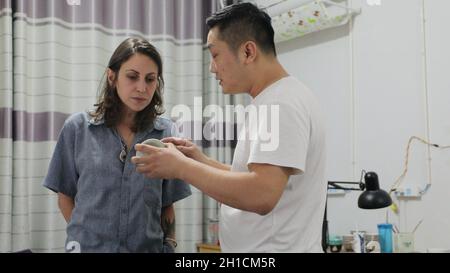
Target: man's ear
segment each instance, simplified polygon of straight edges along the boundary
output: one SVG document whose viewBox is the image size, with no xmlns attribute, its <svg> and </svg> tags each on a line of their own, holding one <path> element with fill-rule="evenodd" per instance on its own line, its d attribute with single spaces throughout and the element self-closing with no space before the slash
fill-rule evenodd
<svg viewBox="0 0 450 273">
<path fill-rule="evenodd" d="M 112 70 L 109 67 L 107 70 L 107 79 L 110 86 L 114 86 L 115 81 L 116 77 L 116 73 Z"/>
<path fill-rule="evenodd" d="M 253 62 L 255 60 L 257 53 L 257 47 L 254 41 L 248 41 L 243 44 L 243 51 L 244 59 L 246 64 Z"/>
</svg>

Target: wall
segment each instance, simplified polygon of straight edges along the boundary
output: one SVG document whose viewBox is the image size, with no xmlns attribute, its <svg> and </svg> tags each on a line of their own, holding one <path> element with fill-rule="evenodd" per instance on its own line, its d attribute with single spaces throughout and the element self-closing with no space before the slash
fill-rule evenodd
<svg viewBox="0 0 450 273">
<path fill-rule="evenodd" d="M 450 8 L 450 0 L 380 0 L 380 5 L 371 6 L 366 0 L 349 0 L 349 5 L 363 11 L 345 26 L 321 31 L 277 45 L 280 60 L 290 73 L 304 82 L 316 93 L 327 115 L 328 135 L 328 180 L 359 181 L 361 169 L 378 172 L 382 189 L 389 189 L 402 172 L 404 167 L 406 147 L 409 137 L 415 135 L 442 145 L 450 145 L 450 121 L 446 117 L 450 117 L 450 79 L 447 68 L 450 63 L 450 34 L 448 30 L 450 19 L 444 15 Z M 403 231 L 411 231 L 420 220 L 425 219 L 415 234 L 416 250 L 425 252 L 429 248 L 450 248 L 450 206 L 445 203 L 450 198 L 450 149 L 442 150 L 428 147 L 420 142 L 412 142 L 408 171 L 404 180 L 405 184 L 422 186 L 431 181 L 431 187 L 422 197 L 398 200 L 399 214 L 383 209 L 367 211 L 357 208 L 358 192 L 329 196 L 328 203 L 330 233 L 345 234 L 356 228 L 372 233 L 377 232 L 376 224 L 386 222 L 386 216 Z"/>
</svg>

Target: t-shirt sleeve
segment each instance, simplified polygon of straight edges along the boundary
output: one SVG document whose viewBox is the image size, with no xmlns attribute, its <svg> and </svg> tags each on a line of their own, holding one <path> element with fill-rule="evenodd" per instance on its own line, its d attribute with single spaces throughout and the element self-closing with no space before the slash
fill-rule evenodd
<svg viewBox="0 0 450 273">
<path fill-rule="evenodd" d="M 305 170 L 305 164 L 307 155 L 310 132 L 309 112 L 303 107 L 295 108 L 291 105 L 287 104 L 276 104 L 272 105 L 262 105 L 266 107 L 267 111 L 259 111 L 256 124 L 258 124 L 257 130 L 258 134 L 250 140 L 250 154 L 247 164 L 254 163 L 269 164 L 284 167 L 288 167 L 293 169 L 295 174 L 303 173 Z"/>
<path fill-rule="evenodd" d="M 76 169 L 74 148 L 75 146 L 75 132 L 76 132 L 74 124 L 70 123 L 66 121 L 59 136 L 54 152 L 49 165 L 48 171 L 43 183 L 43 186 L 53 191 L 62 193 L 72 198 L 74 198 L 77 192 L 77 181 L 79 176 Z"/>
</svg>

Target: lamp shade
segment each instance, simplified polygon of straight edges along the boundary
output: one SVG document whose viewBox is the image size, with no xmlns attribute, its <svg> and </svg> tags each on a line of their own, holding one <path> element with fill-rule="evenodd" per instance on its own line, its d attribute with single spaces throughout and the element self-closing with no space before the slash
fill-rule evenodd
<svg viewBox="0 0 450 273">
<path fill-rule="evenodd" d="M 366 189 L 359 197 L 358 202 L 358 207 L 364 209 L 375 209 L 387 207 L 392 204 L 392 200 L 388 193 L 379 187 L 379 182 L 377 174 L 374 172 L 367 172 L 364 177 L 365 181 Z"/>
</svg>

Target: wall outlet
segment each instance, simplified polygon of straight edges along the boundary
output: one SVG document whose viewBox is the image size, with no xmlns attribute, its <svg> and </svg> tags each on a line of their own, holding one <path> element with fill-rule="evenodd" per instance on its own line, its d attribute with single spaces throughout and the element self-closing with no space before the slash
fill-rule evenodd
<svg viewBox="0 0 450 273">
<path fill-rule="evenodd" d="M 398 188 L 395 192 L 396 196 L 399 198 L 410 198 L 421 197 L 421 190 L 419 186 L 417 185 L 406 185 Z"/>
</svg>

